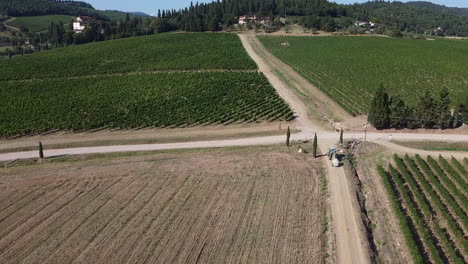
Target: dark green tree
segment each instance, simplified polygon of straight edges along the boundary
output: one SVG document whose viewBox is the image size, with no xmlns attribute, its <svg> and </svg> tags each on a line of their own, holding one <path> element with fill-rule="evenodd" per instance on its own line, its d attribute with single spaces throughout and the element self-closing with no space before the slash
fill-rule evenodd
<svg viewBox="0 0 468 264">
<path fill-rule="evenodd" d="M 391 115 L 390 106 L 390 100 L 389 96 L 384 87 L 382 83 L 378 89 L 377 89 L 373 99 L 370 106 L 368 118 L 369 123 L 378 129 L 382 129 L 389 128 L 390 124 L 390 113 Z"/>
<path fill-rule="evenodd" d="M 39 144 L 39 157 L 42 159 L 44 159 L 44 155 L 42 143 L 40 141 Z"/>
<path fill-rule="evenodd" d="M 426 90 L 424 94 L 423 95 L 419 97 L 419 104 L 417 110 L 417 117 L 422 127 L 429 129 L 431 128 L 435 128 L 438 123 L 439 118 L 438 109 L 438 104 L 429 90 Z"/>
<path fill-rule="evenodd" d="M 419 124 L 415 118 L 413 109 L 405 104 L 405 103 L 399 96 L 391 98 L 391 102 L 390 111 L 391 112 L 390 119 L 390 127 L 398 129 L 409 128 L 418 128 Z"/>
<path fill-rule="evenodd" d="M 439 113 L 438 120 L 438 127 L 442 129 L 445 129 L 450 127 L 450 123 L 452 117 L 450 109 L 450 103 L 449 92 L 448 90 L 445 86 L 440 92 L 439 96 L 438 109 L 438 115 Z"/>
<path fill-rule="evenodd" d="M 454 111 L 452 119 L 451 126 L 453 128 L 457 128 L 459 124 L 460 116 L 460 104 L 458 101 L 455 105 Z"/>
<path fill-rule="evenodd" d="M 290 145 L 290 127 L 288 126 L 287 130 L 286 145 L 287 146 L 289 147 Z"/>
<path fill-rule="evenodd" d="M 339 141 L 342 146 L 343 144 L 343 128 L 341 128 L 340 133 L 340 137 Z"/>
<path fill-rule="evenodd" d="M 317 135 L 315 132 L 313 143 L 313 157 L 316 158 L 317 156 L 317 149 L 318 143 L 317 139 Z"/>
</svg>

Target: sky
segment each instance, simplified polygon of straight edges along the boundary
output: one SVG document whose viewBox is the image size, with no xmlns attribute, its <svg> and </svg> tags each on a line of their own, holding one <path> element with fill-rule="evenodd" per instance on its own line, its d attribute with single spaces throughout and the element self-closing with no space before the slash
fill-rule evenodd
<svg viewBox="0 0 468 264">
<path fill-rule="evenodd" d="M 86 2 L 91 3 L 96 9 L 107 10 L 105 9 L 114 10 L 118 10 L 130 12 L 136 12 L 134 11 L 144 12 L 152 15 L 156 14 L 158 9 L 177 9 L 186 7 L 190 5 L 191 0 L 135 0 L 131 1 L 127 0 L 83 0 Z M 434 3 L 439 4 L 445 5 L 451 7 L 468 7 L 468 0 L 428 0 Z M 330 0 L 337 3 L 346 4 L 358 2 L 360 3 L 367 2 L 367 0 Z M 212 2 L 209 0 L 200 0 L 199 2 Z M 407 2 L 404 0 L 399 0 L 403 2 Z M 194 0 L 193 2 L 198 2 Z"/>
</svg>

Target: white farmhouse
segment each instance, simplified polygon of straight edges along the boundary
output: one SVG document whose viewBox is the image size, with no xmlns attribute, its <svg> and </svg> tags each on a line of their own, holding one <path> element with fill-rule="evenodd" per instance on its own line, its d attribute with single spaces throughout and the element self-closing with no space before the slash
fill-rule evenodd
<svg viewBox="0 0 468 264">
<path fill-rule="evenodd" d="M 85 28 L 88 23 L 88 22 L 91 18 L 92 17 L 84 16 L 78 16 L 73 22 L 73 31 L 76 33 L 81 33 Z"/>
<path fill-rule="evenodd" d="M 238 24 L 240 25 L 244 25 L 251 21 L 252 21 L 256 22 L 257 20 L 257 19 L 256 15 L 252 15 L 254 16 L 241 16 L 240 15 Z"/>
</svg>

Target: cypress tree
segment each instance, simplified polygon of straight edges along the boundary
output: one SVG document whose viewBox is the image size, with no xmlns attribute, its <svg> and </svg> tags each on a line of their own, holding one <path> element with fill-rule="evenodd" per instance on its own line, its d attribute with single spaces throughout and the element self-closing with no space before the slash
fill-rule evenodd
<svg viewBox="0 0 468 264">
<path fill-rule="evenodd" d="M 437 112 L 438 105 L 436 101 L 429 90 L 426 90 L 424 94 L 419 99 L 418 113 L 418 117 L 420 120 L 422 127 L 427 128 L 435 128 L 438 123 L 439 118 L 438 111 Z"/>
<path fill-rule="evenodd" d="M 288 146 L 289 148 L 290 144 L 290 128 L 288 125 L 287 131 L 286 146 Z"/>
<path fill-rule="evenodd" d="M 377 90 L 371 103 L 369 111 L 368 119 L 369 123 L 378 129 L 382 129 L 390 127 L 390 101 L 389 96 L 384 87 L 382 83 L 381 86 Z"/>
<path fill-rule="evenodd" d="M 457 128 L 458 126 L 460 115 L 460 104 L 458 101 L 455 105 L 452 121 L 451 126 L 453 128 Z"/>
<path fill-rule="evenodd" d="M 44 159 L 43 147 L 41 142 L 39 142 L 39 157 L 42 159 Z"/>
<path fill-rule="evenodd" d="M 341 128 L 340 133 L 340 145 L 343 145 L 343 128 Z"/>
<path fill-rule="evenodd" d="M 391 111 L 390 119 L 390 127 L 398 129 L 409 128 L 418 128 L 418 123 L 414 117 L 414 112 L 412 108 L 406 105 L 404 101 L 399 97 L 395 97 L 391 99 L 390 113 Z"/>
<path fill-rule="evenodd" d="M 316 158 L 317 156 L 317 143 L 318 145 L 317 138 L 317 134 L 315 133 L 313 144 L 313 157 Z"/>
<path fill-rule="evenodd" d="M 450 107 L 450 103 L 449 92 L 448 90 L 445 86 L 440 92 L 439 96 L 438 109 L 438 127 L 442 129 L 445 129 L 450 127 L 450 123 L 452 115 L 451 116 Z"/>
</svg>

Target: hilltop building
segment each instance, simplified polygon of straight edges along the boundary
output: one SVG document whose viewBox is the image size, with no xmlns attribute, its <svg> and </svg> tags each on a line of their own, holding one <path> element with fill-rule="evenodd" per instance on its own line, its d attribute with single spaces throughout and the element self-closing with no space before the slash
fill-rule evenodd
<svg viewBox="0 0 468 264">
<path fill-rule="evenodd" d="M 240 15 L 238 24 L 240 25 L 244 25 L 252 21 L 255 22 L 257 22 L 257 18 L 256 15 L 252 15 L 254 16 L 241 16 Z"/>
<path fill-rule="evenodd" d="M 81 33 L 85 28 L 91 18 L 92 17 L 84 16 L 78 16 L 73 22 L 73 31 L 76 33 Z"/>
</svg>

